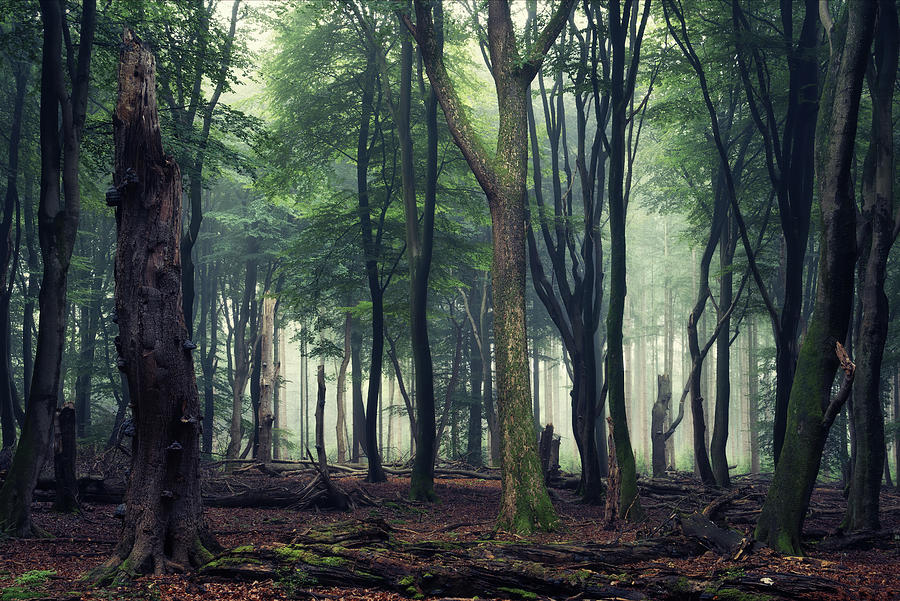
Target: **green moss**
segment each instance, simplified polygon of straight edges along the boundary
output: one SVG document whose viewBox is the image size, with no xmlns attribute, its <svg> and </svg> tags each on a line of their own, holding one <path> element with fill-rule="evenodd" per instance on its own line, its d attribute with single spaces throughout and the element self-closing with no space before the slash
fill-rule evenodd
<svg viewBox="0 0 900 601">
<path fill-rule="evenodd" d="M 275 548 L 274 551 L 280 560 L 288 562 L 301 562 L 310 565 L 319 566 L 338 567 L 346 564 L 348 562 L 341 557 L 328 555 L 321 555 L 302 546 L 298 545 L 285 545 Z M 344 548 L 336 545 L 332 550 L 343 550 Z"/>
<path fill-rule="evenodd" d="M 734 588 L 718 588 L 720 589 L 707 591 L 714 594 L 716 599 L 719 601 L 772 601 L 773 597 L 764 594 L 750 593 L 744 592 Z"/>
<path fill-rule="evenodd" d="M 54 570 L 31 570 L 20 575 L 15 581 L 18 586 L 31 586 L 45 583 L 50 577 L 55 576 L 57 572 Z"/>
<path fill-rule="evenodd" d="M 29 599 L 39 598 L 44 596 L 43 592 L 28 588 L 18 587 L 11 587 L 3 589 L 0 593 L 0 601 L 9 601 Z"/>
<path fill-rule="evenodd" d="M 256 549 L 253 544 L 246 545 L 237 547 L 232 550 L 233 553 L 247 553 L 252 552 Z"/>
<path fill-rule="evenodd" d="M 227 567 L 231 567 L 249 564 L 254 564 L 258 565 L 262 563 L 260 560 L 252 557 L 245 557 L 225 556 L 206 563 L 203 567 L 207 569 L 211 569 Z"/>
<path fill-rule="evenodd" d="M 498 587 L 498 591 L 506 593 L 517 596 L 518 598 L 525 599 L 530 601 L 538 599 L 538 595 L 532 592 L 521 589 L 504 587 Z"/>
</svg>

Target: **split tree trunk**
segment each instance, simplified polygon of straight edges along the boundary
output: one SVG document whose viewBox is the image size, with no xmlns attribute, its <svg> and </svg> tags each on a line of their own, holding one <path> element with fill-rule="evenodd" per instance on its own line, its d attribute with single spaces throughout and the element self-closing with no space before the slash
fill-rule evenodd
<svg viewBox="0 0 900 601">
<path fill-rule="evenodd" d="M 62 58 L 62 43 L 65 18 L 60 3 L 46 0 L 39 4 L 44 31 L 42 53 L 40 113 L 41 189 L 38 216 L 38 230 L 43 266 L 40 289 L 38 338 L 25 416 L 20 439 L 11 467 L 0 491 L 0 530 L 18 536 L 31 536 L 38 533 L 31 520 L 31 503 L 34 488 L 48 452 L 54 411 L 57 405 L 61 379 L 61 365 L 65 340 L 67 278 L 80 214 L 80 191 L 79 182 L 80 144 L 86 109 L 91 57 L 96 20 L 96 0 L 84 0 L 80 20 L 81 29 L 77 62 L 68 57 L 75 68 L 70 72 L 72 88 L 67 90 Z M 31 354 L 25 351 L 26 365 Z"/>
<path fill-rule="evenodd" d="M 777 550 L 795 555 L 801 551 L 800 537 L 810 498 L 816 479 L 827 434 L 840 405 L 840 397 L 831 400 L 832 385 L 839 362 L 833 350 L 847 335 L 851 313 L 856 255 L 855 232 L 856 211 L 850 174 L 858 118 L 861 89 L 873 35 L 875 16 L 874 1 L 848 3 L 847 15 L 830 33 L 834 50 L 831 59 L 817 142 L 819 193 L 823 224 L 820 247 L 820 265 L 815 309 L 800 353 L 790 398 L 786 433 L 783 449 L 756 528 L 755 537 Z"/>
<path fill-rule="evenodd" d="M 204 564 L 211 557 L 203 543 L 199 468 L 201 415 L 192 357 L 185 345 L 187 336 L 182 305 L 179 235 L 182 227 L 180 167 L 163 151 L 156 102 L 155 62 L 147 47 L 127 29 L 121 46 L 118 76 L 119 92 L 114 119 L 115 161 L 114 181 L 120 197 L 116 211 L 118 241 L 116 259 L 116 306 L 120 335 L 117 347 L 132 395 L 135 432 L 132 445 L 132 465 L 121 539 L 113 555 L 91 575 L 100 582 L 120 581 L 142 573 L 166 573 Z"/>
<path fill-rule="evenodd" d="M 856 452 L 852 457 L 853 464 L 846 517 L 842 526 L 849 531 L 880 529 L 879 500 L 886 453 L 881 391 L 882 364 L 890 317 L 887 297 L 884 290 L 888 258 L 894 241 L 894 169 L 892 108 L 898 61 L 898 20 L 896 3 L 892 0 L 880 0 L 878 4 L 877 49 L 869 67 L 869 86 L 872 99 L 871 139 L 863 170 L 861 223 L 857 231 L 857 242 L 860 246 L 858 300 L 861 313 L 855 348 L 858 366 L 853 385 L 853 404 L 848 407 L 856 435 Z"/>
</svg>

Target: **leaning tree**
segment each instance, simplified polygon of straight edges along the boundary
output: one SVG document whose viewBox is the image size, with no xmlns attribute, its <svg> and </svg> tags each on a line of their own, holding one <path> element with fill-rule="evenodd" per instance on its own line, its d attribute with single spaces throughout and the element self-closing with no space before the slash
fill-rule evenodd
<svg viewBox="0 0 900 601">
<path fill-rule="evenodd" d="M 107 193 L 107 203 L 116 206 L 118 244 L 115 262 L 118 366 L 126 374 L 132 397 L 134 431 L 131 473 L 127 491 L 122 537 L 112 557 L 93 572 L 94 580 L 103 581 L 126 579 L 138 573 L 164 573 L 200 565 L 210 558 L 203 537 L 199 471 L 201 416 L 193 362 L 182 307 L 180 234 L 182 222 L 182 180 L 178 164 L 163 152 L 156 101 L 155 61 L 148 49 L 132 32 L 125 30 L 118 71 L 118 100 L 114 116 L 115 169 L 113 186 Z"/>
</svg>

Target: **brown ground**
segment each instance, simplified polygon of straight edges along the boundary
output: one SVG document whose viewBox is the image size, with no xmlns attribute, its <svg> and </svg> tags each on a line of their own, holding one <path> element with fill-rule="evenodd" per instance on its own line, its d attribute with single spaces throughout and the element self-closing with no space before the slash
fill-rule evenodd
<svg viewBox="0 0 900 601">
<path fill-rule="evenodd" d="M 94 589 L 79 581 L 79 576 L 102 561 L 115 545 L 120 522 L 113 516 L 113 505 L 88 506 L 83 517 L 53 513 L 47 502 L 35 506 L 35 522 L 55 537 L 50 539 L 0 541 L 0 600 L 24 598 L 53 599 L 136 599 L 176 601 L 253 600 L 266 601 L 287 598 L 273 582 L 213 582 L 190 575 L 143 578 L 126 589 Z M 435 505 L 405 503 L 409 479 L 392 476 L 388 482 L 371 486 L 348 477 L 340 480 L 345 487 L 361 486 L 380 502 L 380 506 L 360 508 L 351 513 L 257 509 L 206 509 L 206 515 L 219 541 L 226 547 L 269 543 L 290 538 L 292 532 L 305 530 L 310 524 L 355 518 L 382 517 L 397 531 L 397 537 L 409 541 L 432 540 L 463 541 L 481 539 L 491 535 L 499 501 L 499 482 L 473 479 L 441 479 L 435 485 L 442 502 Z M 688 560 L 661 559 L 623 568 L 624 585 L 634 578 L 676 573 L 689 577 L 729 572 L 758 573 L 776 572 L 818 576 L 837 582 L 839 592 L 830 599 L 900 599 L 900 535 L 895 535 L 888 548 L 834 552 L 817 551 L 813 545 L 807 558 L 781 557 L 762 549 L 739 563 L 721 559 L 711 553 Z M 561 527 L 555 532 L 524 538 L 496 532 L 497 539 L 572 543 L 626 541 L 667 530 L 673 510 L 689 511 L 703 506 L 717 493 L 710 491 L 693 493 L 688 490 L 680 496 L 645 496 L 649 519 L 644 524 L 612 531 L 601 529 L 602 508 L 582 505 L 570 491 L 554 491 L 554 503 L 561 518 Z M 844 504 L 839 490 L 821 486 L 815 494 L 806 532 L 822 535 L 835 530 Z M 312 589 L 312 599 L 404 599 L 400 595 L 360 589 Z M 900 532 L 900 495 L 883 492 L 884 529 Z M 749 531 L 757 501 L 747 498 L 732 505 L 734 527 Z M 43 583 L 17 584 L 16 579 L 33 570 L 53 570 Z M 758 480 L 740 482 L 755 500 L 759 498 L 765 485 Z M 262 481 L 269 476 L 247 474 L 244 478 Z"/>
</svg>

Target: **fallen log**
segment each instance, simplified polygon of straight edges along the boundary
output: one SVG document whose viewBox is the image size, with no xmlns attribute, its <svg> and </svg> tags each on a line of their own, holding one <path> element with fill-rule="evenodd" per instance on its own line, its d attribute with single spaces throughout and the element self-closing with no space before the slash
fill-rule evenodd
<svg viewBox="0 0 900 601">
<path fill-rule="evenodd" d="M 258 580 L 272 580 L 291 598 L 309 597 L 309 589 L 319 587 L 365 588 L 394 592 L 413 598 L 432 597 L 454 598 L 497 597 L 509 599 L 570 599 L 668 600 L 698 598 L 742 598 L 736 594 L 763 595 L 772 600 L 793 599 L 799 594 L 834 592 L 839 585 L 827 579 L 781 574 L 759 574 L 725 570 L 706 577 L 688 577 L 667 567 L 640 568 L 629 574 L 627 566 L 657 558 L 693 558 L 706 550 L 700 543 L 682 536 L 669 536 L 632 543 L 579 545 L 526 543 L 518 544 L 484 541 L 462 542 L 430 541 L 406 544 L 391 536 L 391 527 L 382 520 L 344 522 L 311 529 L 291 539 L 291 543 L 241 547 L 222 554 L 199 570 L 201 578 Z"/>
</svg>

